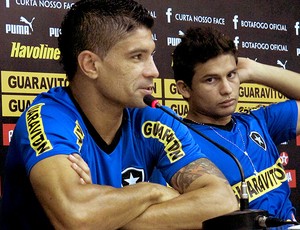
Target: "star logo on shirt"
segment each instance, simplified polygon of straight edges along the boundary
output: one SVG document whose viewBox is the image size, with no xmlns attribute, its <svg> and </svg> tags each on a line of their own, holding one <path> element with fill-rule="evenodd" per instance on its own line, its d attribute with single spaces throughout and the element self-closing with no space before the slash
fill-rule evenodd
<svg viewBox="0 0 300 230">
<path fill-rule="evenodd" d="M 261 135 L 257 132 L 254 131 L 250 133 L 250 138 L 258 145 L 266 151 L 266 144 L 264 140 Z"/>
<path fill-rule="evenodd" d="M 136 183 L 144 181 L 144 171 L 145 170 L 136 168 L 130 167 L 126 169 L 122 172 L 122 185 L 123 187 L 129 185 L 136 184 Z"/>
<path fill-rule="evenodd" d="M 139 177 L 135 177 L 131 174 L 133 173 L 130 173 L 130 178 L 126 179 L 123 180 L 129 184 L 129 185 L 136 184 L 139 179 Z"/>
</svg>

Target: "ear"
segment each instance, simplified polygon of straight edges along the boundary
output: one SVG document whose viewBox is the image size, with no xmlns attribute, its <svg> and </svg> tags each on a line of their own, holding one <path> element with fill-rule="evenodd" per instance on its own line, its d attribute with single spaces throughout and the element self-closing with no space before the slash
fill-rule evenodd
<svg viewBox="0 0 300 230">
<path fill-rule="evenodd" d="M 98 74 L 96 64 L 96 62 L 100 60 L 99 56 L 92 52 L 87 50 L 83 50 L 78 56 L 78 64 L 82 72 L 86 75 L 92 79 L 93 79 L 97 78 Z"/>
<path fill-rule="evenodd" d="M 187 84 L 182 81 L 182 80 L 178 80 L 176 83 L 177 88 L 179 93 L 183 96 L 183 98 L 187 99 L 190 98 L 190 91 L 191 91 L 190 87 L 186 85 Z"/>
</svg>

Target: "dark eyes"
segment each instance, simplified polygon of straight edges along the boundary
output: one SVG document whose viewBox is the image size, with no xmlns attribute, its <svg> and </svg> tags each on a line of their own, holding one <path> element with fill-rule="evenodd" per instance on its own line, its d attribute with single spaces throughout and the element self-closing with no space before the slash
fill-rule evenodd
<svg viewBox="0 0 300 230">
<path fill-rule="evenodd" d="M 219 80 L 219 77 L 217 76 L 211 76 L 206 78 L 203 80 L 207 83 L 213 83 Z M 232 79 L 236 77 L 237 76 L 237 72 L 233 71 L 233 72 L 228 73 L 227 78 Z"/>
<path fill-rule="evenodd" d="M 133 58 L 138 60 L 142 59 L 142 54 L 136 54 L 138 55 L 134 55 Z"/>
<path fill-rule="evenodd" d="M 207 78 L 205 81 L 209 83 L 213 82 L 215 79 L 216 78 L 210 77 L 212 78 Z"/>
<path fill-rule="evenodd" d="M 230 72 L 227 76 L 230 78 L 232 78 L 236 76 L 237 74 L 237 72 L 233 71 L 235 72 Z"/>
<path fill-rule="evenodd" d="M 133 55 L 132 58 L 138 60 L 140 60 L 148 58 L 147 54 L 145 53 L 140 53 Z M 151 53 L 151 57 L 153 57 L 155 53 L 155 51 Z"/>
</svg>

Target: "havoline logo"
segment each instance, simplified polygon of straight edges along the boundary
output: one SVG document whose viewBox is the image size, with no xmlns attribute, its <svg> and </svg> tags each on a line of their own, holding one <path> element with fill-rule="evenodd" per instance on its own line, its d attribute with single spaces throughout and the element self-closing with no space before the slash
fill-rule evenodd
<svg viewBox="0 0 300 230">
<path fill-rule="evenodd" d="M 6 24 L 6 33 L 8 34 L 25 35 L 32 35 L 30 34 L 34 31 L 33 28 L 33 22 L 35 19 L 35 17 L 29 20 L 22 16 L 20 18 L 20 22 L 21 22 L 25 23 L 20 25 L 18 24 Z"/>
<path fill-rule="evenodd" d="M 60 52 L 59 48 L 57 48 L 49 47 L 48 44 L 41 44 L 38 46 L 32 46 L 22 45 L 21 42 L 12 42 L 11 54 L 10 57 L 15 58 L 37 59 L 57 60 L 59 60 L 60 56 Z"/>
</svg>

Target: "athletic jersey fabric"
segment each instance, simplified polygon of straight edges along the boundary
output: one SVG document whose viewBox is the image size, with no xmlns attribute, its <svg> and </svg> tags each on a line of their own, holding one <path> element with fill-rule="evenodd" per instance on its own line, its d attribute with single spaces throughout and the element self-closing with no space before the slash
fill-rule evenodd
<svg viewBox="0 0 300 230">
<path fill-rule="evenodd" d="M 275 104 L 252 111 L 248 114 L 240 113 L 234 113 L 232 117 L 232 128 L 228 130 L 215 126 L 198 124 L 191 122 L 192 126 L 211 139 L 227 149 L 239 160 L 243 169 L 248 187 L 249 199 L 249 208 L 267 210 L 271 216 L 283 219 L 293 219 L 295 211 L 289 199 L 290 190 L 280 158 L 277 146 L 282 143 L 295 138 L 296 134 L 298 112 L 296 103 L 293 99 L 288 101 Z M 213 144 L 205 140 L 195 132 L 191 131 L 196 141 L 200 146 L 201 150 L 219 167 L 229 181 L 236 196 L 239 197 L 240 189 L 241 176 L 237 165 L 232 158 Z"/>
<path fill-rule="evenodd" d="M 35 197 L 28 179 L 30 171 L 34 165 L 45 158 L 59 154 L 66 154 L 79 153 L 84 160 L 89 165 L 93 183 L 104 185 L 110 185 L 117 188 L 143 181 L 148 181 L 154 167 L 159 168 L 167 181 L 182 167 L 199 158 L 206 157 L 195 143 L 188 129 L 161 110 L 148 107 L 141 109 L 132 108 L 124 110 L 123 122 L 115 141 L 111 146 L 107 146 L 91 125 L 70 94 L 67 88 L 58 87 L 38 96 L 27 110 L 22 114 L 17 123 L 7 156 L 5 182 L 3 199 L 4 229 L 30 229 L 51 229 L 51 226 Z"/>
</svg>

